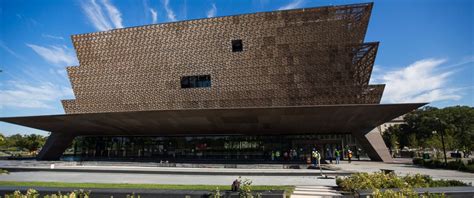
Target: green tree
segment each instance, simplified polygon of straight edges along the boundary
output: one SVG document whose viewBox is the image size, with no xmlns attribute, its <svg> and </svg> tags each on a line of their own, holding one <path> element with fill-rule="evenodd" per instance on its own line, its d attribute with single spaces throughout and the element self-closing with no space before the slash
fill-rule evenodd
<svg viewBox="0 0 474 198">
<path fill-rule="evenodd" d="M 25 143 L 24 148 L 30 151 L 36 151 L 41 147 L 43 146 L 45 142 L 45 138 L 43 136 L 35 134 L 30 134 L 25 137 L 26 145 Z"/>
<path fill-rule="evenodd" d="M 399 125 L 395 131 L 389 131 L 389 134 L 385 135 L 384 139 L 388 145 L 391 145 L 391 139 L 397 139 L 401 148 L 406 146 L 411 147 L 418 146 L 431 147 L 441 149 L 441 133 L 444 137 L 445 143 L 447 149 L 460 149 L 464 148 L 474 150 L 474 108 L 466 106 L 454 106 L 440 109 L 428 106 L 409 113 L 405 117 L 406 124 Z M 391 134 L 397 136 L 396 138 L 389 138 Z"/>
<path fill-rule="evenodd" d="M 8 137 L 7 138 L 7 146 L 10 147 L 17 147 L 21 149 L 22 147 L 23 149 L 26 144 L 26 143 L 21 134 L 14 134 L 16 135 L 12 135 Z"/>
<path fill-rule="evenodd" d="M 418 147 L 418 141 L 415 133 L 411 133 L 408 137 L 408 146 L 412 148 Z"/>
<path fill-rule="evenodd" d="M 5 138 L 5 146 L 10 147 L 15 147 L 22 150 L 35 151 L 37 150 L 44 145 L 46 138 L 40 135 L 35 134 L 23 135 L 19 134 L 15 134 Z"/>
<path fill-rule="evenodd" d="M 400 129 L 399 125 L 393 125 L 395 126 L 390 126 L 382 135 L 383 138 L 388 148 L 393 152 L 399 149 L 399 137 Z"/>
<path fill-rule="evenodd" d="M 5 136 L 1 133 L 0 134 L 0 147 L 2 147 L 6 145 L 6 140 Z"/>
</svg>

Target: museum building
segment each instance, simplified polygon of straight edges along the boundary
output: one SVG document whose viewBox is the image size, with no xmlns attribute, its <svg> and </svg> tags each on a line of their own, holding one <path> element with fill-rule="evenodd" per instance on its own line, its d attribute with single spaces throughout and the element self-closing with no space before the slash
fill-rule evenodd
<svg viewBox="0 0 474 198">
<path fill-rule="evenodd" d="M 296 161 L 301 160 L 315 148 L 321 151 L 324 157 L 327 151 L 333 152 L 335 148 L 349 148 L 365 154 L 373 160 L 390 161 L 391 157 L 377 127 L 382 124 L 424 105 L 424 103 L 392 104 L 380 104 L 384 88 L 383 84 L 369 84 L 379 42 L 364 42 L 373 4 L 365 3 L 267 12 L 201 19 L 117 29 L 107 31 L 73 35 L 72 40 L 80 65 L 67 67 L 67 72 L 76 98 L 62 101 L 65 114 L 40 116 L 0 118 L 2 121 L 52 132 L 38 156 L 39 160 L 59 160 L 67 148 L 73 148 L 75 156 L 83 160 L 143 160 L 249 162 L 266 162 L 278 160 Z M 279 151 L 281 157 L 272 160 L 272 153 Z M 293 154 L 284 159 L 284 152 Z"/>
</svg>

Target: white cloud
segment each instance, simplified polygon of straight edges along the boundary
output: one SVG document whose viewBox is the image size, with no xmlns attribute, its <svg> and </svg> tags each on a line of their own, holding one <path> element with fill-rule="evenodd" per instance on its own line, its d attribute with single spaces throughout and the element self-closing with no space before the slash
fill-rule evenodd
<svg viewBox="0 0 474 198">
<path fill-rule="evenodd" d="M 97 29 L 101 31 L 109 30 L 115 28 L 123 28 L 122 20 L 120 11 L 108 0 L 102 0 L 102 6 L 95 1 L 97 0 L 90 0 L 81 4 L 83 10 L 87 17 L 94 26 Z M 107 12 L 107 15 L 104 14 L 102 7 L 106 7 L 105 8 Z"/>
<path fill-rule="evenodd" d="M 122 19 L 120 11 L 112 4 L 111 4 L 109 0 L 103 0 L 102 2 L 106 9 L 108 13 L 108 15 L 113 24 L 114 24 L 115 28 L 123 28 Z"/>
<path fill-rule="evenodd" d="M 278 9 L 279 10 L 283 10 L 294 9 L 298 8 L 302 6 L 304 2 L 304 0 L 294 0 L 288 4 L 283 6 Z"/>
<path fill-rule="evenodd" d="M 461 97 L 459 88 L 452 88 L 448 87 L 448 77 L 454 72 L 450 71 L 440 71 L 439 66 L 447 61 L 444 59 L 423 59 L 400 69 L 379 74 L 373 78 L 376 83 L 384 83 L 386 85 L 382 101 L 392 103 L 421 102 L 431 102 L 447 100 L 459 100 Z"/>
<path fill-rule="evenodd" d="M 155 9 L 151 8 L 149 10 L 151 13 L 152 19 L 152 23 L 157 23 L 158 19 L 157 11 Z"/>
<path fill-rule="evenodd" d="M 57 102 L 61 99 L 66 98 L 71 98 L 73 95 L 72 89 L 68 87 L 62 86 L 57 85 L 49 82 L 31 83 L 27 83 L 19 81 L 11 81 L 7 84 L 9 88 L 0 90 L 0 108 L 7 107 L 34 108 L 53 108 L 50 102 Z"/>
<path fill-rule="evenodd" d="M 24 60 L 24 58 L 20 55 L 18 54 L 7 46 L 7 45 L 4 44 L 2 40 L 0 40 L 0 48 L 1 48 L 13 56 L 22 60 Z"/>
<path fill-rule="evenodd" d="M 253 0 L 251 1 L 252 3 L 252 7 L 258 7 L 260 9 L 264 8 L 265 5 L 269 3 L 270 0 Z"/>
<path fill-rule="evenodd" d="M 175 16 L 174 12 L 169 5 L 169 0 L 164 0 L 164 8 L 167 14 L 167 17 L 169 21 L 177 21 L 176 14 Z"/>
<path fill-rule="evenodd" d="M 64 38 L 60 36 L 56 36 L 47 34 L 42 34 L 42 37 L 53 39 L 62 40 L 64 40 Z"/>
<path fill-rule="evenodd" d="M 49 62 L 55 64 L 65 64 L 70 66 L 79 64 L 77 62 L 77 61 L 76 57 L 73 51 L 65 46 L 59 47 L 61 46 L 50 46 L 48 47 L 31 44 L 25 44 L 32 49 L 39 55 L 44 59 Z"/>
<path fill-rule="evenodd" d="M 108 20 L 105 17 L 102 11 L 102 8 L 97 4 L 95 0 L 90 0 L 90 2 L 88 3 L 84 3 L 82 4 L 82 8 L 86 15 L 89 19 L 90 21 L 98 30 L 103 31 L 107 30 L 112 29 L 112 27 Z"/>
<path fill-rule="evenodd" d="M 212 8 L 209 10 L 208 10 L 207 14 L 207 18 L 215 17 L 217 13 L 217 9 L 215 4 L 212 4 Z"/>
</svg>

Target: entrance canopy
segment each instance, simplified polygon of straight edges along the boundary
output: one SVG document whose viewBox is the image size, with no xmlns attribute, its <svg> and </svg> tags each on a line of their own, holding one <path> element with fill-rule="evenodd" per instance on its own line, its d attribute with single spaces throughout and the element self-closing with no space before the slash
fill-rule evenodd
<svg viewBox="0 0 474 198">
<path fill-rule="evenodd" d="M 43 130 L 52 132 L 38 156 L 38 160 L 58 160 L 64 151 L 72 142 L 76 136 L 126 136 L 130 135 L 153 136 L 159 136 L 225 135 L 303 134 L 316 133 L 352 133 L 359 141 L 371 159 L 390 162 L 391 158 L 380 134 L 371 130 L 378 126 L 423 105 L 425 103 L 411 103 L 409 104 L 367 104 L 345 105 L 304 106 L 282 107 L 247 108 L 203 109 L 194 109 L 147 111 L 75 114 L 22 117 L 0 118 L 2 121 Z"/>
<path fill-rule="evenodd" d="M 123 112 L 74 114 L 0 118 L 1 121 L 57 133 L 67 133 L 74 136 L 81 135 L 152 135 L 156 136 L 181 135 L 230 134 L 240 135 L 245 134 L 292 134 L 315 133 L 351 133 L 370 130 L 392 119 L 426 104 L 424 103 L 410 103 L 408 104 L 368 104 L 346 105 L 303 106 L 281 107 L 236 108 L 214 109 L 195 109 Z"/>
</svg>

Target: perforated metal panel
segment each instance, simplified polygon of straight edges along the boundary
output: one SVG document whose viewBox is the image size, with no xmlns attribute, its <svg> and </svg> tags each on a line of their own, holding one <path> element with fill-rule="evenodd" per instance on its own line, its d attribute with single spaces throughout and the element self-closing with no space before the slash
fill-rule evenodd
<svg viewBox="0 0 474 198">
<path fill-rule="evenodd" d="M 336 6 L 260 13 L 177 22 L 120 29 L 72 36 L 80 65 L 67 68 L 76 99 L 62 101 L 66 113 L 120 112 L 129 111 L 191 109 L 203 108 L 255 107 L 343 104 L 372 104 L 379 103 L 385 85 L 368 85 L 377 49 L 379 43 L 363 43 L 372 7 L 372 3 L 344 6 Z M 212 81 L 210 88 L 181 89 L 180 79 L 184 76 L 196 76 L 210 74 Z M 232 40 L 242 39 L 243 51 L 232 53 Z"/>
</svg>

